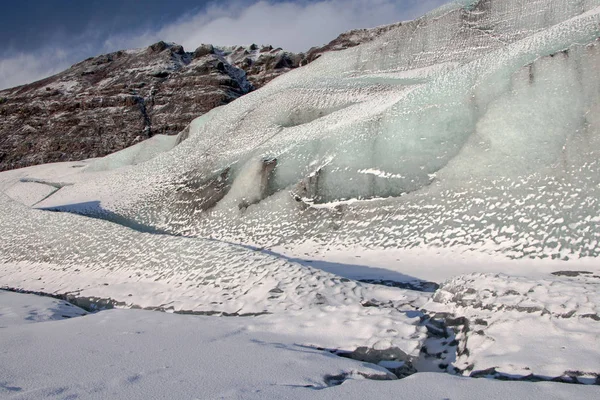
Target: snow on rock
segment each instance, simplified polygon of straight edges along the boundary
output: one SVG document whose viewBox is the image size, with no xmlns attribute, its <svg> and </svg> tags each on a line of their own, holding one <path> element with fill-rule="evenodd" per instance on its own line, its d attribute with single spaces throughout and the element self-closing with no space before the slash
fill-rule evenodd
<svg viewBox="0 0 600 400">
<path fill-rule="evenodd" d="M 156 134 L 175 135 L 182 131 L 193 119 L 254 89 L 253 82 L 263 85 L 277 76 L 299 66 L 300 63 L 280 65 L 276 62 L 263 62 L 260 67 L 247 65 L 242 58 L 231 64 L 211 45 L 209 51 L 188 53 L 180 46 L 172 43 L 158 42 L 148 48 L 120 51 L 87 59 L 56 75 L 26 85 L 0 91 L 0 138 L 0 170 L 4 170 L 43 163 L 103 156 L 135 144 Z M 279 51 L 287 60 L 302 59 L 302 55 Z M 275 53 L 263 56 L 263 61 L 273 61 L 280 55 Z"/>
<path fill-rule="evenodd" d="M 569 382 L 600 384 L 600 353 L 596 344 L 600 338 L 600 276 L 587 271 L 565 273 L 574 277 L 562 277 L 560 271 L 554 279 L 533 279 L 496 274 L 472 274 L 453 278 L 443 283 L 425 308 L 428 312 L 450 314 L 446 321 L 456 327 L 457 357 L 450 367 L 473 376 L 500 376 L 517 379 L 557 379 Z"/>
</svg>

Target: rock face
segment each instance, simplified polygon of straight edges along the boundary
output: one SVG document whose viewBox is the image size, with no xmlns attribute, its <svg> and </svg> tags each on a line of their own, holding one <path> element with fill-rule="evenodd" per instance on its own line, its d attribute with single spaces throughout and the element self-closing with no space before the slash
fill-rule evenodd
<svg viewBox="0 0 600 400">
<path fill-rule="evenodd" d="M 279 48 L 274 48 L 271 46 L 258 46 L 253 44 L 248 46 L 227 47 L 220 49 L 220 53 L 228 63 L 246 72 L 248 81 L 252 84 L 253 88 L 258 89 L 273 79 L 287 72 L 304 64 L 306 57 L 303 53 L 298 54 L 287 52 Z"/>
<path fill-rule="evenodd" d="M 145 49 L 117 52 L 88 59 L 73 66 L 64 72 L 37 82 L 0 92 L 0 171 L 35 164 L 103 156 L 131 145 L 155 134 L 177 134 L 194 118 L 216 107 L 227 103 L 253 89 L 244 72 L 231 65 L 215 49 L 187 53 L 181 46 L 159 42 Z"/>
<path fill-rule="evenodd" d="M 193 52 L 186 52 L 180 45 L 159 42 L 143 49 L 120 51 L 87 59 L 58 74 L 39 81 L 0 92 L 0 171 L 44 163 L 77 160 L 104 156 L 132 145 L 156 134 L 174 135 L 180 132 L 195 118 L 218 106 L 226 104 L 251 91 L 259 88 L 280 75 L 316 59 L 324 52 L 344 49 L 372 39 L 389 28 L 384 27 L 348 32 L 325 46 L 311 49 L 308 53 L 295 54 L 270 46 L 239 46 L 218 48 L 208 44 L 201 45 Z"/>
</svg>

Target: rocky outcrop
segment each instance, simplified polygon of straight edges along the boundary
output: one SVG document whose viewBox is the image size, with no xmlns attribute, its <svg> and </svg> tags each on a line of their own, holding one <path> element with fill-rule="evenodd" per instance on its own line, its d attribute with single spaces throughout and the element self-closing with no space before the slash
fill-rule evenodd
<svg viewBox="0 0 600 400">
<path fill-rule="evenodd" d="M 278 76 L 318 58 L 324 52 L 344 49 L 372 39 L 390 29 L 383 27 L 345 33 L 326 46 L 311 49 L 307 54 L 295 54 L 270 46 L 240 46 L 219 48 L 208 44 L 201 45 L 194 52 L 186 52 L 182 46 L 161 41 L 143 49 L 120 51 L 87 59 L 58 74 L 39 81 L 0 92 L 0 171 L 44 163 L 84 159 L 104 156 L 132 145 L 156 134 L 174 135 L 180 132 L 195 118 L 218 106 L 226 104 L 251 91 L 259 88 Z"/>
<path fill-rule="evenodd" d="M 335 39 L 326 45 L 319 47 L 314 47 L 309 50 L 304 57 L 303 64 L 309 63 L 320 57 L 324 53 L 332 51 L 339 51 L 360 45 L 360 44 L 369 42 L 386 33 L 402 25 L 402 22 L 373 28 L 352 30 L 341 34 Z"/>
<path fill-rule="evenodd" d="M 252 84 L 253 88 L 258 89 L 275 78 L 306 63 L 304 53 L 297 54 L 288 52 L 280 48 L 274 48 L 271 46 L 258 46 L 253 44 L 248 46 L 224 47 L 216 51 L 233 66 L 246 72 L 248 81 Z"/>
<path fill-rule="evenodd" d="M 155 134 L 176 134 L 183 130 L 192 119 L 218 106 L 225 104 L 253 89 L 243 73 L 214 52 L 200 53 L 186 53 L 181 46 L 159 42 L 145 49 L 117 52 L 88 59 L 75 65 L 63 72 L 40 81 L 0 92 L 0 171 L 42 163 L 72 160 L 102 156 L 124 148 Z"/>
</svg>

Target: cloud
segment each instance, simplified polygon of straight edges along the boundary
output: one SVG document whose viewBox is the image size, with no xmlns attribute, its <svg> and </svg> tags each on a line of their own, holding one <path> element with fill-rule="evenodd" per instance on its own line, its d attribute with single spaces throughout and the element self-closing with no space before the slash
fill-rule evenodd
<svg viewBox="0 0 600 400">
<path fill-rule="evenodd" d="M 171 41 L 181 44 L 188 50 L 192 50 L 202 43 L 209 43 L 218 45 L 261 44 L 269 44 L 296 52 L 305 51 L 314 46 L 327 43 L 343 32 L 353 29 L 372 27 L 414 18 L 448 1 L 446 0 L 345 0 L 295 1 L 275 2 L 262 0 L 249 5 L 240 1 L 210 6 L 194 15 L 188 15 L 155 31 L 148 31 L 135 36 L 113 36 L 103 44 L 106 49 L 117 48 L 142 47 L 159 40 Z"/>
<path fill-rule="evenodd" d="M 175 42 L 183 45 L 186 50 L 192 51 L 202 43 L 209 43 L 217 45 L 268 44 L 295 52 L 306 51 L 311 47 L 327 43 L 343 32 L 353 29 L 372 27 L 415 18 L 434 8 L 443 4 L 448 0 L 268 0 L 232 0 L 212 3 L 202 10 L 186 14 L 177 20 L 169 22 L 152 30 L 138 31 L 125 27 L 115 34 L 102 34 L 102 26 L 76 36 L 87 40 L 61 40 L 61 47 L 54 44 L 31 53 L 13 52 L 0 57 L 0 89 L 31 82 L 56 73 L 87 57 L 123 49 L 145 47 L 160 40 Z M 107 26 L 106 31 L 114 30 L 115 26 Z"/>
<path fill-rule="evenodd" d="M 14 53 L 6 57 L 0 59 L 0 89 L 12 87 L 28 83 L 57 73 L 69 67 L 71 63 L 69 60 L 69 53 L 63 49 L 46 49 L 38 53 Z"/>
</svg>

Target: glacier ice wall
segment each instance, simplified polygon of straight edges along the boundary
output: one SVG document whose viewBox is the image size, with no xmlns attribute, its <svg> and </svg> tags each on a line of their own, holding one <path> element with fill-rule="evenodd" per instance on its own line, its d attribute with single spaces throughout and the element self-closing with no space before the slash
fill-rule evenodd
<svg viewBox="0 0 600 400">
<path fill-rule="evenodd" d="M 106 172 L 95 172 L 90 168 L 70 177 L 70 184 L 38 203 L 35 207 L 64 210 L 110 218 L 168 232 L 264 246 L 294 246 L 308 240 L 339 247 L 358 245 L 371 248 L 400 248 L 420 246 L 460 247 L 502 253 L 512 257 L 540 257 L 567 258 L 599 255 L 600 231 L 595 227 L 600 220 L 598 160 L 600 124 L 600 0 L 485 0 L 454 2 L 419 19 L 402 24 L 372 42 L 340 52 L 325 54 L 312 64 L 278 78 L 265 87 L 192 122 L 186 141 L 146 162 Z"/>
</svg>

